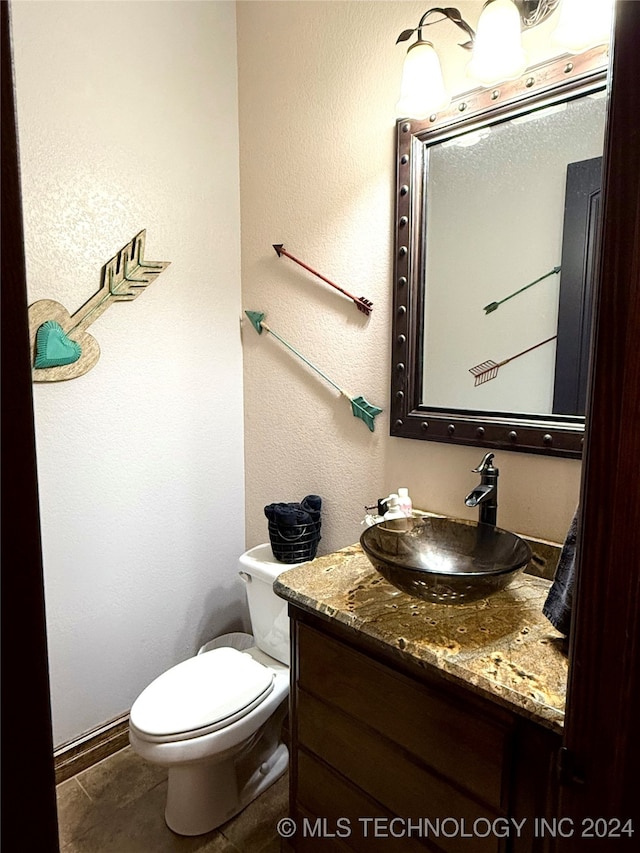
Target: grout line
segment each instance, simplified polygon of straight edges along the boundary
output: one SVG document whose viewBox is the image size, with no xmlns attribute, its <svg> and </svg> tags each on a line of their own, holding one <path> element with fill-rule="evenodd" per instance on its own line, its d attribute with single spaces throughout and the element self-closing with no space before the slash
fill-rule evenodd
<svg viewBox="0 0 640 853">
<path fill-rule="evenodd" d="M 75 781 L 84 793 L 87 796 L 91 803 L 95 802 L 88 792 L 84 787 L 77 776 L 73 778 Z"/>
</svg>

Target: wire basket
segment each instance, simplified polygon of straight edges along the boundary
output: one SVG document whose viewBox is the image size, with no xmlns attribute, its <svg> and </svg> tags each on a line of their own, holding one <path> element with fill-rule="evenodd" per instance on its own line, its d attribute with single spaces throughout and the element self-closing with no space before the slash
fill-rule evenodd
<svg viewBox="0 0 640 853">
<path fill-rule="evenodd" d="M 314 559 L 320 539 L 320 530 L 321 524 L 320 520 L 298 525 L 279 525 L 272 520 L 268 520 L 268 528 L 273 555 L 278 561 L 289 564 L 304 562 Z"/>
</svg>

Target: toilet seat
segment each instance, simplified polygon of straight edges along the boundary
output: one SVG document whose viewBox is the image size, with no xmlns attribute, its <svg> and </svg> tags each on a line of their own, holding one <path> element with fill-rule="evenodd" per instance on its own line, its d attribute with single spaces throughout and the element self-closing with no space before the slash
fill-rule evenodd
<svg viewBox="0 0 640 853">
<path fill-rule="evenodd" d="M 156 742 L 175 741 L 198 737 L 223 728 L 240 719 L 264 701 L 273 690 L 275 674 L 272 669 L 258 662 L 250 655 L 232 648 L 224 647 L 209 651 L 180 663 L 158 677 L 142 692 L 131 708 L 130 723 L 145 740 Z"/>
</svg>

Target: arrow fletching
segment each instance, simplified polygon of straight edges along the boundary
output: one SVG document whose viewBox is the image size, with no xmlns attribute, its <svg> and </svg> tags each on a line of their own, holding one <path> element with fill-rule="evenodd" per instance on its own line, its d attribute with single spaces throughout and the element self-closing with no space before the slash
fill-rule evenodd
<svg viewBox="0 0 640 853">
<path fill-rule="evenodd" d="M 372 433 L 374 430 L 374 418 L 384 410 L 367 402 L 363 395 L 350 399 L 352 410 L 354 417 L 361 419 L 368 427 Z"/>
<path fill-rule="evenodd" d="M 356 299 L 353 300 L 356 305 L 357 309 L 363 313 L 367 316 L 370 316 L 373 306 L 373 302 L 363 297 L 359 297 L 356 301 Z"/>
<path fill-rule="evenodd" d="M 499 368 L 520 357 L 550 342 L 558 336 L 554 335 L 529 347 L 518 353 L 497 363 L 492 360 L 488 360 L 469 369 L 469 371 L 475 378 L 474 387 L 496 378 Z"/>
<path fill-rule="evenodd" d="M 167 261 L 148 261 L 144 259 L 146 236 L 146 230 L 142 230 L 110 260 L 102 267 L 101 285 L 97 292 L 72 315 L 70 328 L 66 330 L 68 334 L 78 329 L 85 330 L 92 323 L 115 301 L 132 301 L 145 289 L 171 264 Z"/>
<path fill-rule="evenodd" d="M 475 377 L 474 388 L 493 379 L 497 376 L 499 366 L 494 360 L 488 360 L 469 369 L 469 372 Z"/>
</svg>

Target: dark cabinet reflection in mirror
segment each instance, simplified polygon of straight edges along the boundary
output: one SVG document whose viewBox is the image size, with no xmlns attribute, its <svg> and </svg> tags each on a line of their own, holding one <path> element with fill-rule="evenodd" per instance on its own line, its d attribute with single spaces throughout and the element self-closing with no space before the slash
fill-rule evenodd
<svg viewBox="0 0 640 853">
<path fill-rule="evenodd" d="M 553 406 L 553 413 L 585 415 L 592 316 L 592 288 L 597 252 L 597 240 L 599 224 L 602 156 L 568 165 L 563 236 L 560 288 L 559 296 Z"/>
<path fill-rule="evenodd" d="M 397 126 L 397 178 L 391 395 L 391 434 L 395 436 L 575 457 L 581 456 L 590 343 L 592 278 L 597 254 L 601 155 L 606 113 L 606 48 L 599 47 L 577 56 L 564 56 L 529 70 L 524 77 L 492 90 L 482 89 L 460 96 L 447 111 L 422 121 L 400 120 Z"/>
</svg>

